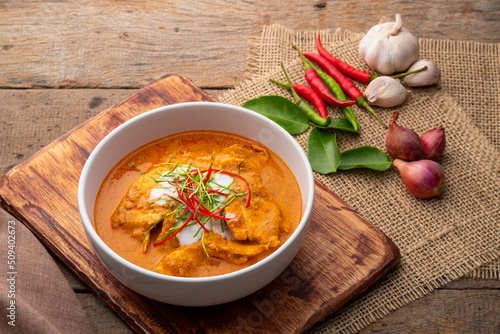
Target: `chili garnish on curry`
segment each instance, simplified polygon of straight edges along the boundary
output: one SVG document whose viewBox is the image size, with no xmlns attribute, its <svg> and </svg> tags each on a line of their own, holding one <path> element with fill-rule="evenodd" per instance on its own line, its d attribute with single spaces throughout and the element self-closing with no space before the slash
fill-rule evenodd
<svg viewBox="0 0 500 334">
<path fill-rule="evenodd" d="M 105 243 L 119 255 L 131 262 L 146 269 L 171 276 L 197 277 L 214 276 L 236 271 L 251 265 L 271 254 L 283 244 L 296 228 L 302 216 L 302 203 L 299 188 L 293 174 L 280 157 L 262 145 L 250 139 L 225 132 L 202 130 L 177 133 L 143 146 L 128 155 L 113 168 L 104 181 L 97 195 L 94 214 L 96 230 Z"/>
</svg>

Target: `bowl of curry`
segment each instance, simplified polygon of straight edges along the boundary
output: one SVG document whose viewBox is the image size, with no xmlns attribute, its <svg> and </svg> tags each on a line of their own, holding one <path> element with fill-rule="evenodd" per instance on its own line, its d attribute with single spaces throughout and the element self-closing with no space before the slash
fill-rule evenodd
<svg viewBox="0 0 500 334">
<path fill-rule="evenodd" d="M 157 301 L 184 306 L 208 306 L 232 301 L 246 296 L 262 288 L 278 276 L 294 258 L 303 240 L 311 215 L 314 198 L 314 178 L 306 155 L 294 138 L 274 122 L 250 110 L 225 104 L 205 102 L 187 102 L 163 107 L 148 111 L 127 121 L 115 129 L 100 142 L 90 155 L 82 171 L 78 189 L 78 204 L 85 231 L 95 251 L 103 263 L 116 278 L 134 291 Z"/>
</svg>

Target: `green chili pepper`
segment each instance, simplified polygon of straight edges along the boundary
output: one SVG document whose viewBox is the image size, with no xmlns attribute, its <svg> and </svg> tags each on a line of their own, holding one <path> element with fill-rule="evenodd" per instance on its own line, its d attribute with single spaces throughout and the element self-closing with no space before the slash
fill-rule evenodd
<svg viewBox="0 0 500 334">
<path fill-rule="evenodd" d="M 347 98 L 345 94 L 338 83 L 334 79 L 324 72 L 316 70 L 321 79 L 330 90 L 335 97 L 346 102 Z M 359 125 L 356 117 L 351 107 L 344 107 L 340 108 L 343 113 L 350 123 L 355 131 L 359 131 Z"/>
<path fill-rule="evenodd" d="M 300 55 L 304 62 L 305 71 L 310 68 L 315 69 L 321 79 L 329 89 L 336 98 L 347 102 L 347 98 L 344 92 L 340 86 L 331 76 L 315 67 L 309 60 L 299 52 Z M 340 107 L 346 118 L 351 124 L 355 132 L 359 132 L 359 125 L 356 117 L 351 107 Z"/>
<path fill-rule="evenodd" d="M 330 121 L 329 117 L 323 118 L 313 109 L 309 105 L 303 101 L 293 87 L 292 83 L 282 63 L 281 67 L 284 73 L 288 83 L 288 85 L 291 89 L 293 95 L 297 105 L 302 109 L 312 123 L 322 126 L 326 126 Z"/>
</svg>

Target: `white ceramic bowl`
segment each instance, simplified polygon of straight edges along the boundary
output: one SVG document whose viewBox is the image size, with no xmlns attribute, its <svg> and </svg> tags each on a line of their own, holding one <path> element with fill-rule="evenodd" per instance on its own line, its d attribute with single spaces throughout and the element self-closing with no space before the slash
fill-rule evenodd
<svg viewBox="0 0 500 334">
<path fill-rule="evenodd" d="M 311 167 L 305 154 L 294 138 L 274 122 L 250 110 L 225 104 L 205 102 L 191 102 L 162 107 L 144 113 L 126 122 L 114 130 L 99 143 L 90 155 L 84 167 L 80 178 L 78 192 L 78 205 L 85 231 L 95 251 L 107 268 L 125 285 L 146 297 L 170 304 L 186 306 L 208 306 L 232 301 L 246 296 L 262 288 L 278 276 L 289 264 L 295 256 L 303 240 L 310 219 L 314 196 L 314 181 Z M 137 266 L 122 258 L 104 243 L 95 231 L 93 215 L 95 199 L 101 183 L 113 166 L 126 155 L 135 149 L 156 139 L 178 132 L 197 129 L 218 130 L 235 133 L 258 141 L 279 155 L 287 164 L 295 176 L 300 188 L 303 203 L 303 217 L 296 230 L 288 240 L 277 250 L 269 256 L 256 264 L 235 272 L 218 276 L 198 278 L 174 277 L 153 272 Z"/>
</svg>

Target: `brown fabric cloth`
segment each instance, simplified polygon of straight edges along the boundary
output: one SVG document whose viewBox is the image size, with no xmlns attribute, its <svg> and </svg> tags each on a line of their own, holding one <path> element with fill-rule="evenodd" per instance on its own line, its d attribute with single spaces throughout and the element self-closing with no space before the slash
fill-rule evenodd
<svg viewBox="0 0 500 334">
<path fill-rule="evenodd" d="M 436 87 L 412 89 L 410 99 L 398 108 L 401 113 L 398 124 L 415 130 L 419 135 L 441 124 L 447 131 L 447 146 L 445 154 L 440 161 L 446 172 L 447 181 L 444 199 L 419 200 L 410 195 L 406 190 L 397 171 L 393 168 L 383 173 L 366 170 L 357 170 L 325 175 L 315 174 L 316 178 L 349 203 L 357 211 L 388 235 L 400 248 L 402 255 L 401 265 L 381 283 L 364 296 L 314 328 L 311 332 L 324 333 L 336 332 L 351 333 L 360 329 L 391 311 L 408 303 L 500 256 L 500 209 L 499 152 L 491 142 L 499 142 L 490 127 L 498 125 L 498 110 L 485 102 L 491 99 L 498 108 L 498 90 L 488 90 L 488 85 L 478 83 L 489 78 L 481 77 L 483 62 L 474 60 L 483 47 L 472 42 L 461 49 L 447 42 L 421 39 L 421 55 L 436 62 L 443 71 L 442 85 Z M 278 65 L 282 62 L 293 82 L 305 84 L 302 62 L 291 47 L 293 43 L 306 52 L 315 52 L 316 34 L 321 33 L 324 46 L 341 59 L 360 69 L 370 70 L 359 58 L 357 49 L 361 35 L 335 30 L 297 32 L 278 25 L 264 27 L 262 35 L 251 41 L 250 58 L 247 69 L 249 79 L 220 98 L 221 102 L 242 106 L 245 101 L 260 96 L 273 94 L 291 97 L 287 91 L 269 82 L 268 78 L 285 79 Z M 367 112 L 353 107 L 362 129 L 360 135 L 337 132 L 337 141 L 341 151 L 361 145 L 372 145 L 384 150 L 386 130 Z M 476 93 L 476 87 L 481 86 L 481 100 L 470 97 L 463 101 L 458 101 L 448 92 L 458 85 L 462 85 L 457 95 Z M 461 77 L 459 64 L 470 64 L 470 72 L 478 75 L 471 80 L 457 83 L 454 78 Z M 491 55 L 494 73 L 499 73 L 498 48 L 491 47 L 496 51 Z M 382 120 L 387 123 L 392 109 L 375 108 Z M 307 133 L 295 137 L 306 151 Z M 338 109 L 330 108 L 330 114 L 337 118 L 343 116 Z M 468 103 L 466 113 L 460 103 Z M 483 121 L 492 115 L 494 122 Z M 477 50 L 470 54 L 466 50 Z M 364 86 L 358 85 L 363 92 Z"/>
<path fill-rule="evenodd" d="M 67 333 L 71 334 L 84 333 L 95 333 L 81 304 L 64 276 L 46 250 L 31 232 L 21 223 L 0 209 L 0 261 L 3 265 L 0 282 L 0 304 L 1 310 L 0 333 L 44 334 Z"/>
</svg>

